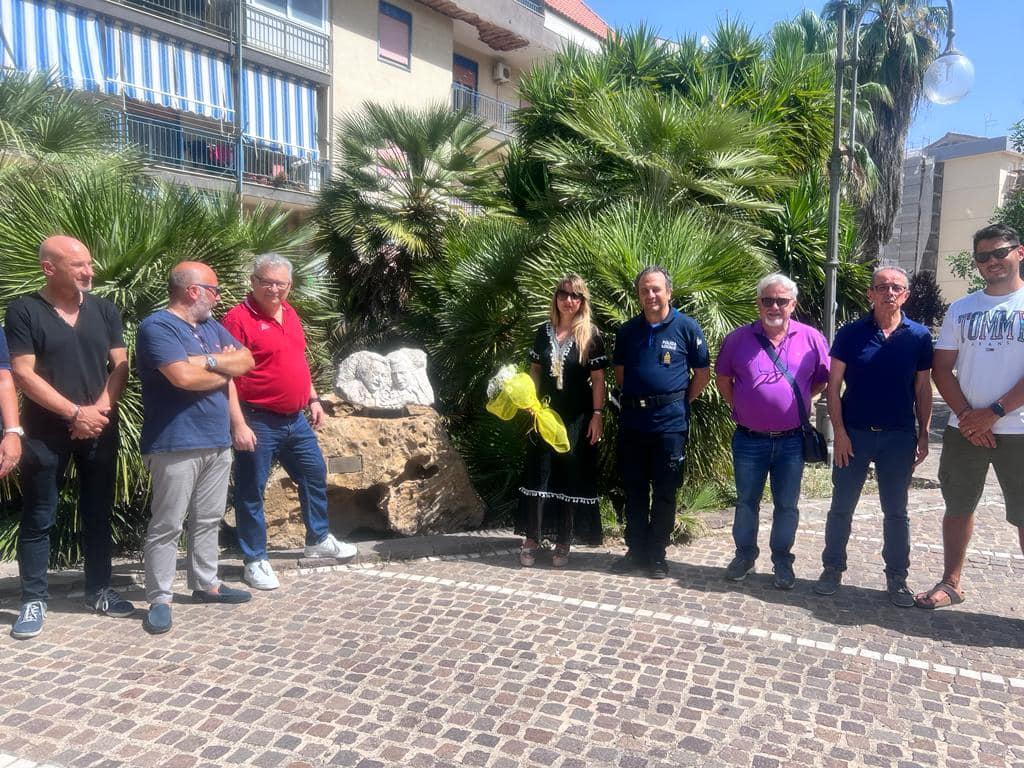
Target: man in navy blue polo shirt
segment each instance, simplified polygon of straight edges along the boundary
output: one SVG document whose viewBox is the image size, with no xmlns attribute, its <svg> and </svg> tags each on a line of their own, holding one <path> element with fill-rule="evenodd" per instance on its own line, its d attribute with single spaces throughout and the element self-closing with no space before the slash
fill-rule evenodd
<svg viewBox="0 0 1024 768">
<path fill-rule="evenodd" d="M 847 565 L 846 551 L 852 519 L 870 464 L 874 460 L 883 516 L 883 552 L 889 602 L 898 607 L 913 607 L 913 595 L 906 585 L 910 551 L 907 503 L 913 468 L 927 457 L 932 400 L 930 377 L 933 350 L 929 330 L 906 317 L 900 310 L 908 295 L 908 274 L 898 267 L 886 266 L 875 269 L 868 295 L 873 308 L 870 314 L 843 327 L 836 336 L 831 352 L 832 359 L 827 397 L 834 433 L 833 497 L 826 524 L 823 571 L 813 590 L 820 596 L 836 593 Z M 840 388 L 845 383 L 845 390 L 840 400 Z"/>
<path fill-rule="evenodd" d="M 689 422 L 689 406 L 710 381 L 709 355 L 703 333 L 694 320 L 670 306 L 672 278 L 662 266 L 650 266 L 637 275 L 635 283 L 643 313 L 623 324 L 617 332 L 614 358 L 616 382 L 621 389 L 618 450 L 619 463 L 626 495 L 626 555 L 611 566 L 613 573 L 628 573 L 646 566 L 652 579 L 667 578 L 666 550 L 675 521 L 676 493 L 682 481 Z"/>
</svg>

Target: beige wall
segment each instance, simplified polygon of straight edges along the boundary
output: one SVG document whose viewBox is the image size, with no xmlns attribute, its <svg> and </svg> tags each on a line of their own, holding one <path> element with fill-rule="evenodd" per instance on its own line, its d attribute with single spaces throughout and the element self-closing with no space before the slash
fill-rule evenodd
<svg viewBox="0 0 1024 768">
<path fill-rule="evenodd" d="M 522 73 L 516 66 L 512 65 L 512 77 L 510 82 L 506 84 L 499 84 L 494 81 L 493 76 L 494 64 L 498 61 L 504 61 L 510 63 L 508 59 L 500 57 L 496 51 L 494 55 L 488 55 L 455 42 L 454 52 L 462 56 L 477 62 L 479 66 L 478 91 L 483 95 L 516 105 L 518 105 L 519 101 L 516 84 Z"/>
<path fill-rule="evenodd" d="M 545 14 L 545 28 L 555 33 L 565 42 L 574 43 L 588 50 L 596 52 L 600 50 L 601 40 L 596 35 L 559 15 L 548 8 Z"/>
<path fill-rule="evenodd" d="M 412 0 L 388 0 L 392 4 L 412 13 L 412 62 L 409 70 L 378 60 L 377 49 L 378 0 L 332 0 L 332 20 L 333 76 L 331 104 L 333 116 L 358 109 L 364 101 L 370 100 L 391 104 L 395 103 L 415 107 L 434 101 L 448 101 L 450 93 L 453 37 L 452 20 Z"/>
<path fill-rule="evenodd" d="M 967 294 L 967 283 L 952 275 L 948 259 L 963 250 L 971 251 L 973 233 L 988 224 L 995 210 L 1002 202 L 1002 192 L 1006 187 L 1007 176 L 1010 170 L 1020 167 L 1021 157 L 1013 152 L 994 152 L 948 160 L 944 164 L 938 255 L 937 279 L 945 300 L 951 301 Z"/>
</svg>

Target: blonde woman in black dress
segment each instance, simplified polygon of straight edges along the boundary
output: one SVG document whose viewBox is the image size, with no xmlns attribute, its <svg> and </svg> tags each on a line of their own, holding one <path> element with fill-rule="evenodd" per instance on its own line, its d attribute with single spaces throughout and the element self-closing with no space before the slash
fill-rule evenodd
<svg viewBox="0 0 1024 768">
<path fill-rule="evenodd" d="M 541 400 L 547 399 L 565 423 L 570 445 L 569 453 L 558 454 L 536 433 L 530 434 L 525 474 L 520 493 L 516 532 L 525 537 L 519 559 L 524 568 L 534 565 L 540 542 L 550 538 L 555 544 L 552 559 L 553 567 L 566 567 L 571 543 L 601 544 L 602 536 L 597 494 L 596 447 L 603 431 L 604 370 L 608 362 L 600 332 L 592 323 L 589 291 L 581 276 L 570 274 L 560 280 L 552 296 L 549 321 L 538 328 L 530 355 L 530 372 Z"/>
</svg>

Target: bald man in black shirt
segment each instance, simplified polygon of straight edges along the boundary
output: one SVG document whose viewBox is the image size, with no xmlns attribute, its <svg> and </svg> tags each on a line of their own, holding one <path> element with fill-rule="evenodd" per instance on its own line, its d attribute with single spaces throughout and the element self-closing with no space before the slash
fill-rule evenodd
<svg viewBox="0 0 1024 768">
<path fill-rule="evenodd" d="M 110 522 L 119 439 L 116 406 L 129 374 L 120 313 L 109 301 L 91 295 L 93 272 L 89 249 L 76 239 L 64 235 L 47 238 L 40 247 L 40 262 L 46 285 L 37 292 L 18 297 L 8 305 L 5 325 L 14 378 L 24 395 L 22 422 L 25 432 L 21 465 L 23 508 L 17 549 L 22 589 L 22 608 L 11 633 L 17 640 L 39 635 L 45 618 L 48 598 L 47 568 L 50 551 L 50 533 L 55 523 L 58 495 L 68 463 L 73 459 L 77 470 L 86 584 L 86 603 L 98 613 L 119 617 L 131 616 L 135 608 L 110 588 L 112 543 Z"/>
</svg>

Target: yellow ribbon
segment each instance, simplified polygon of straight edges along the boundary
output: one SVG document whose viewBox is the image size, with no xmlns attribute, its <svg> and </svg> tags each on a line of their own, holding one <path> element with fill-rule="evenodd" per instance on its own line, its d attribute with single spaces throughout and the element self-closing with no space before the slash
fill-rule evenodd
<svg viewBox="0 0 1024 768">
<path fill-rule="evenodd" d="M 511 420 L 520 409 L 528 411 L 533 419 L 533 426 L 545 441 L 558 453 L 569 452 L 570 446 L 565 426 L 560 416 L 551 408 L 541 403 L 538 398 L 533 380 L 527 373 L 518 373 L 505 382 L 501 390 L 486 406 L 486 410 L 504 420 Z"/>
</svg>

